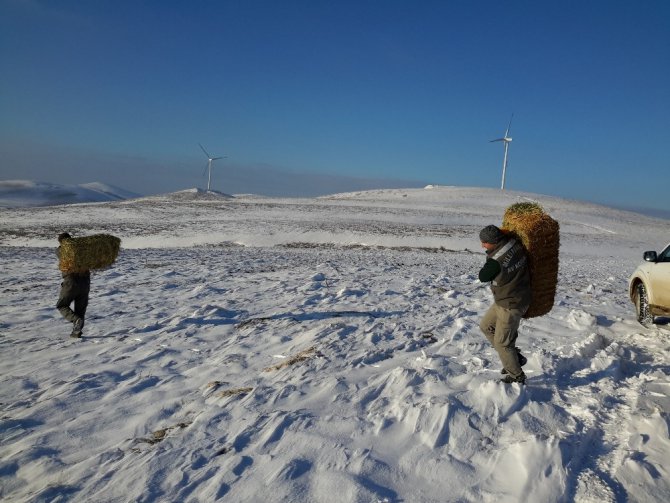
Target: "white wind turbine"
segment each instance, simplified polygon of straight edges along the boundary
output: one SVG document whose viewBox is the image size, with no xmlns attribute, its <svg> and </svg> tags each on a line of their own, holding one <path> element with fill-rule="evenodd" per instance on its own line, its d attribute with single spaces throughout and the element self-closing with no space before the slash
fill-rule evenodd
<svg viewBox="0 0 670 503">
<path fill-rule="evenodd" d="M 508 127 L 503 137 L 498 139 L 492 140 L 489 142 L 495 142 L 502 141 L 504 145 L 503 169 L 502 174 L 501 190 L 504 190 L 505 186 L 505 179 L 507 164 L 507 160 L 509 143 L 512 142 L 512 138 L 508 136 L 510 130 L 513 114 L 512 115 L 509 122 Z"/>
<path fill-rule="evenodd" d="M 211 179 L 211 170 L 213 161 L 218 160 L 224 158 L 222 157 L 213 157 L 207 152 L 203 146 L 199 143 L 200 148 L 201 148 L 207 157 L 208 159 L 208 163 L 207 168 L 209 172 L 208 177 L 208 182 L 207 189 L 208 193 L 210 191 Z"/>
</svg>

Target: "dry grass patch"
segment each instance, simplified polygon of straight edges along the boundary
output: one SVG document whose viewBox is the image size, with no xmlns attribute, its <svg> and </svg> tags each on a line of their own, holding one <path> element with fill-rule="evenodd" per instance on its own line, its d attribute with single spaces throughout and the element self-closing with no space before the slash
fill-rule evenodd
<svg viewBox="0 0 670 503">
<path fill-rule="evenodd" d="M 142 443 L 147 443 L 151 445 L 158 443 L 162 441 L 166 438 L 168 433 L 172 430 L 179 429 L 183 429 L 190 426 L 191 422 L 181 422 L 176 425 L 157 430 L 152 433 L 150 437 L 146 438 L 140 438 L 135 441 Z"/>
<path fill-rule="evenodd" d="M 314 346 L 313 346 L 302 351 L 282 362 L 278 364 L 265 368 L 264 372 L 279 370 L 286 367 L 291 366 L 309 359 L 313 357 L 318 355 Z"/>
<path fill-rule="evenodd" d="M 253 391 L 253 387 L 238 387 L 240 388 L 235 388 L 224 390 L 220 392 L 216 395 L 217 397 L 224 398 L 239 395 L 245 395 Z"/>
</svg>

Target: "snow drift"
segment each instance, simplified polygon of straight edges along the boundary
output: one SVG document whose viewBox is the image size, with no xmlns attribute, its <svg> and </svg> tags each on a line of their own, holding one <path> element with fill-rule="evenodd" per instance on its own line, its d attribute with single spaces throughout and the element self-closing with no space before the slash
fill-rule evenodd
<svg viewBox="0 0 670 503">
<path fill-rule="evenodd" d="M 0 497 L 9 501 L 106 501 L 517 502 L 663 501 L 668 493 L 670 351 L 667 320 L 648 330 L 636 323 L 625 285 L 642 252 L 667 243 L 667 222 L 598 206 L 535 195 L 492 190 L 441 187 L 428 190 L 391 190 L 341 194 L 315 199 L 239 198 L 179 201 L 168 196 L 98 204 L 3 210 L 0 232 L 3 294 L 0 315 Z M 500 363 L 478 328 L 478 320 L 491 301 L 489 290 L 475 279 L 484 259 L 476 236 L 483 224 L 500 223 L 504 209 L 516 200 L 537 200 L 561 225 L 560 271 L 555 305 L 548 315 L 522 322 L 519 344 L 527 358 L 527 386 L 499 384 Z M 94 275 L 83 340 L 68 339 L 70 329 L 54 309 L 60 278 L 54 253 L 56 232 L 65 227 L 79 235 L 108 231 L 122 238 L 124 246 L 114 267 Z"/>
</svg>

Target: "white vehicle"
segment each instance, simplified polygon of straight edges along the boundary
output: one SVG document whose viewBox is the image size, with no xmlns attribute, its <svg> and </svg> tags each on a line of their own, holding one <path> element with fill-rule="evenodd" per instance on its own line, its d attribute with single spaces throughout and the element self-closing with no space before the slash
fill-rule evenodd
<svg viewBox="0 0 670 503">
<path fill-rule="evenodd" d="M 647 251 L 643 253 L 644 262 L 639 265 L 629 279 L 629 295 L 636 308 L 637 319 L 643 326 L 653 325 L 655 316 L 670 316 L 670 244 L 659 254 L 654 251 Z"/>
</svg>

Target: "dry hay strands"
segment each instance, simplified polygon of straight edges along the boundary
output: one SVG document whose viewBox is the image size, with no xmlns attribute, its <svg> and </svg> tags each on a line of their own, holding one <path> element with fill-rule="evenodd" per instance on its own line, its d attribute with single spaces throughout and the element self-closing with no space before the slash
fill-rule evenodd
<svg viewBox="0 0 670 503">
<path fill-rule="evenodd" d="M 515 203 L 506 209 L 503 219 L 502 228 L 506 231 L 513 233 L 521 240 L 528 253 L 531 279 L 532 302 L 524 318 L 531 318 L 541 316 L 550 312 L 554 304 L 558 275 L 560 237 L 559 232 L 559 224 L 545 212 L 538 203 Z"/>
<path fill-rule="evenodd" d="M 139 438 L 134 441 L 141 443 L 146 443 L 152 445 L 158 443 L 162 441 L 166 438 L 168 433 L 172 430 L 178 429 L 182 429 L 186 428 L 192 424 L 191 422 L 181 422 L 174 426 L 171 426 L 157 430 L 152 433 L 151 437 L 145 438 Z"/>
<path fill-rule="evenodd" d="M 267 372 L 277 370 L 302 362 L 314 356 L 318 356 L 319 354 L 314 346 L 306 349 L 287 359 L 287 360 L 275 365 L 266 368 L 262 371 Z"/>
<path fill-rule="evenodd" d="M 97 234 L 89 236 L 65 239 L 60 243 L 59 258 L 59 267 L 61 271 L 68 273 L 80 273 L 96 269 L 103 269 L 112 265 L 115 261 L 118 255 L 120 248 L 121 240 L 117 237 L 107 234 Z"/>
<path fill-rule="evenodd" d="M 238 388 L 234 388 L 221 391 L 216 396 L 220 398 L 224 398 L 239 395 L 245 395 L 253 391 L 253 387 L 240 387 Z"/>
<path fill-rule="evenodd" d="M 215 380 L 213 381 L 211 381 L 205 386 L 209 389 L 216 389 L 222 385 L 223 384 L 221 381 Z"/>
</svg>

